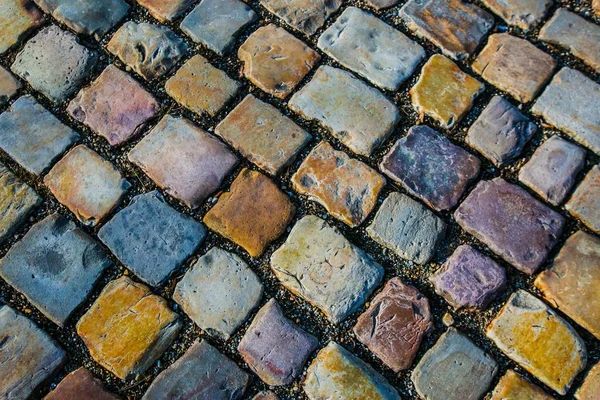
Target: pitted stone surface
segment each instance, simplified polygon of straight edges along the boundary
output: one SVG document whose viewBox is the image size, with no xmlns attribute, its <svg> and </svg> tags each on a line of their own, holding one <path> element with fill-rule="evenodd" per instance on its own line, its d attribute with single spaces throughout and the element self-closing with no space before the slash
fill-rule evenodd
<svg viewBox="0 0 600 400">
<path fill-rule="evenodd" d="M 486 6 L 510 25 L 516 26 L 526 31 L 534 28 L 539 24 L 553 4 L 553 0 L 482 0 Z"/>
<path fill-rule="evenodd" d="M 508 370 L 495 388 L 492 394 L 491 400 L 517 400 L 521 399 L 526 400 L 555 400 L 538 387 L 512 370 Z"/>
<path fill-rule="evenodd" d="M 171 21 L 183 15 L 195 2 L 195 0 L 136 0 L 138 4 L 147 9 L 152 16 L 161 22 Z"/>
<path fill-rule="evenodd" d="M 14 45 L 19 43 L 26 34 L 28 32 L 43 22 L 43 15 L 40 11 L 34 4 L 32 0 L 4 0 L 0 5 L 0 31 L 2 34 L 0 37 L 0 54 L 5 52 Z"/>
<path fill-rule="evenodd" d="M 0 164 L 0 217 L 0 243 L 9 238 L 20 225 L 24 223 L 27 217 L 42 201 L 41 197 L 30 187 L 26 184 L 22 182 L 8 169 L 4 165 Z"/>
<path fill-rule="evenodd" d="M 575 394 L 575 398 L 578 400 L 595 400 L 595 398 L 600 391 L 600 363 L 597 363 L 590 371 L 585 378 L 583 383 Z"/>
<path fill-rule="evenodd" d="M 21 89 L 22 85 L 19 80 L 8 71 L 0 65 L 0 107 L 1 107 L 8 103 L 11 98 L 15 96 L 18 90 Z"/>
<path fill-rule="evenodd" d="M 579 219 L 587 226 L 595 232 L 600 234 L 600 165 L 595 165 L 587 174 L 566 204 L 566 209 L 574 216 Z"/>
<path fill-rule="evenodd" d="M 94 400 L 119 400 L 119 397 L 107 391 L 99 380 L 95 378 L 89 371 L 82 367 L 67 375 L 56 387 L 51 393 L 44 398 L 44 400 L 73 400 L 77 399 Z"/>
<path fill-rule="evenodd" d="M 260 0 L 260 3 L 271 12 L 291 26 L 309 36 L 313 35 L 318 29 L 322 27 L 329 16 L 338 10 L 342 4 L 343 0 Z"/>
</svg>

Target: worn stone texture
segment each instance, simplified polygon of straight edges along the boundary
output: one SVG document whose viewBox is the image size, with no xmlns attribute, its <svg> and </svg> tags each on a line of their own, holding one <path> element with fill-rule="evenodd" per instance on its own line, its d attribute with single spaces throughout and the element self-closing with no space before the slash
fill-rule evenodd
<svg viewBox="0 0 600 400">
<path fill-rule="evenodd" d="M 95 378 L 89 371 L 82 367 L 68 374 L 56 387 L 51 393 L 44 397 L 44 400 L 73 400 L 77 399 L 86 400 L 119 400 L 119 397 L 107 391 L 99 380 Z"/>
<path fill-rule="evenodd" d="M 538 387 L 512 370 L 508 370 L 504 376 L 500 380 L 493 392 L 490 400 L 554 400 L 554 398 L 546 393 Z"/>
<path fill-rule="evenodd" d="M 592 9 L 598 17 L 599 15 L 600 17 L 600 0 L 592 0 Z"/>
<path fill-rule="evenodd" d="M 260 0 L 260 2 L 265 8 L 291 26 L 308 36 L 313 35 L 318 29 L 322 27 L 331 14 L 335 13 L 339 9 L 342 4 L 342 0 Z"/>
<path fill-rule="evenodd" d="M 5 52 L 14 45 L 20 42 L 27 32 L 41 24 L 43 21 L 43 15 L 31 0 L 3 0 L 0 4 L 0 31 L 3 35 L 0 35 L 0 54 Z"/>
<path fill-rule="evenodd" d="M 585 378 L 584 382 L 580 387 L 575 394 L 575 398 L 578 400 L 596 400 L 598 393 L 600 393 L 600 363 L 597 363 L 589 372 Z"/>
<path fill-rule="evenodd" d="M 327 54 L 341 64 L 367 79 L 376 85 L 389 90 L 397 90 L 402 83 L 413 73 L 419 63 L 425 56 L 425 51 L 421 46 L 396 29 L 371 14 L 356 7 L 348 7 L 338 18 L 320 37 L 318 41 L 318 47 Z"/>
<path fill-rule="evenodd" d="M 11 98 L 15 96 L 18 91 L 22 86 L 21 82 L 7 70 L 4 67 L 0 66 L 0 107 L 1 107 L 8 103 Z"/>
<path fill-rule="evenodd" d="M 387 8 L 394 6 L 399 3 L 399 0 L 366 0 L 366 3 L 370 5 L 376 9 L 379 10 Z"/>
<path fill-rule="evenodd" d="M 30 187 L 26 184 L 20 181 L 10 170 L 0 163 L 0 214 L 3 218 L 0 218 L 0 243 L 9 238 L 20 225 L 24 223 L 27 217 L 33 210 L 37 208 L 43 199 Z"/>
<path fill-rule="evenodd" d="M 324 65 L 319 68 L 309 83 L 292 96 L 288 104 L 291 109 L 307 120 L 318 120 L 337 139 L 354 152 L 361 155 L 368 156 L 390 135 L 400 120 L 400 114 L 396 106 L 378 90 L 369 86 L 348 72 L 343 70 Z"/>
<path fill-rule="evenodd" d="M 332 323 L 337 324 L 361 307 L 383 277 L 383 268 L 373 260 L 371 256 L 352 244 L 336 229 L 320 218 L 310 215 L 299 220 L 293 228 L 286 241 L 271 257 L 271 267 L 275 275 L 287 289 L 322 310 Z"/>
<path fill-rule="evenodd" d="M 516 26 L 526 31 L 533 29 L 540 23 L 553 4 L 553 0 L 483 0 L 483 4 L 486 6 L 510 25 Z"/>
<path fill-rule="evenodd" d="M 151 15 L 158 20 L 163 23 L 174 20 L 184 14 L 195 2 L 195 0 L 136 0 L 138 4 L 139 4 L 148 10 Z"/>
<path fill-rule="evenodd" d="M 600 165 L 595 165 L 587 174 L 566 204 L 566 208 L 570 214 L 581 220 L 587 226 L 595 232 L 600 234 Z"/>
<path fill-rule="evenodd" d="M 361 224 L 368 216 L 376 204 L 378 195 L 384 186 L 386 181 L 378 172 L 362 162 L 351 158 L 341 151 L 337 151 L 328 143 L 323 141 L 310 152 L 291 179 L 292 184 L 295 190 L 324 206 L 330 214 L 350 226 L 355 227 Z"/>
<path fill-rule="evenodd" d="M 252 400 L 279 400 L 279 397 L 275 394 L 273 392 L 267 391 L 262 391 L 255 395 Z"/>
</svg>

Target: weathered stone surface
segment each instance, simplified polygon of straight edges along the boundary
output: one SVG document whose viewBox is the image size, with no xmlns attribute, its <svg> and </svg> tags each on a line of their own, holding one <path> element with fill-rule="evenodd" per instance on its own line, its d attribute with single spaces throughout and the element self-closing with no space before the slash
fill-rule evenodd
<svg viewBox="0 0 600 400">
<path fill-rule="evenodd" d="M 192 218 L 177 211 L 168 205 L 159 192 L 155 191 L 134 197 L 130 205 L 119 212 L 99 230 L 98 236 L 126 267 L 135 273 L 138 277 L 152 286 L 156 286 L 163 282 L 170 274 L 187 260 L 202 243 L 207 232 L 203 225 Z"/>
<path fill-rule="evenodd" d="M 360 225 L 367 217 L 377 203 L 378 194 L 385 185 L 385 179 L 376 171 L 362 162 L 351 158 L 341 151 L 337 151 L 328 143 L 323 141 L 313 149 L 290 180 L 295 190 L 324 206 L 330 214 L 352 227 Z"/>
<path fill-rule="evenodd" d="M 226 238 L 231 240 L 246 250 L 253 257 L 258 257 L 271 242 L 279 237 L 283 233 L 294 217 L 296 209 L 288 197 L 271 180 L 261 173 L 243 168 L 230 187 L 230 191 L 222 194 L 217 203 L 204 217 L 204 221 L 208 227 Z"/>
<path fill-rule="evenodd" d="M 11 66 L 12 71 L 30 84 L 34 89 L 39 91 L 52 100 L 57 102 L 65 100 L 75 93 L 83 83 L 90 75 L 97 62 L 97 55 L 85 47 L 79 44 L 77 38 L 72 33 L 63 30 L 57 26 L 52 25 L 45 28 L 27 42 Z"/>
<path fill-rule="evenodd" d="M 400 16 L 412 31 L 419 36 L 430 41 L 441 49 L 444 54 L 455 59 L 464 59 L 473 53 L 482 39 L 492 27 L 494 22 L 492 16 L 482 9 L 472 4 L 459 0 L 438 1 L 434 0 L 409 0 L 400 11 Z"/>
<path fill-rule="evenodd" d="M 449 328 L 447 332 L 443 334 L 437 342 L 422 358 L 412 373 L 411 378 L 419 395 L 425 399 L 464 400 L 477 400 L 482 398 L 489 388 L 498 369 L 496 362 L 466 337 L 453 328 Z"/>
<path fill-rule="evenodd" d="M 316 216 L 306 216 L 296 223 L 286 241 L 271 257 L 271 267 L 277 277 L 287 289 L 321 309 L 332 322 L 337 324 L 361 307 L 383 277 L 383 268 L 367 254 L 352 244 L 335 228 Z"/>
<path fill-rule="evenodd" d="M 123 178 L 120 172 L 109 162 L 105 160 L 92 150 L 83 145 L 78 145 L 67 153 L 50 171 L 44 178 L 44 183 L 59 201 L 72 211 L 83 224 L 94 227 L 107 216 L 119 203 L 130 186 L 129 182 Z"/>
<path fill-rule="evenodd" d="M 199 327 L 206 332 L 226 341 L 248 317 L 251 311 L 258 306 L 263 294 L 263 287 L 259 279 L 243 260 L 234 254 L 218 248 L 212 248 L 191 267 L 180 282 L 176 286 L 173 298 Z"/>
<path fill-rule="evenodd" d="M 523 290 L 518 290 L 511 297 L 488 327 L 486 334 L 506 355 L 545 384 L 562 395 L 566 394 L 575 377 L 586 365 L 586 347 L 582 340 L 574 329 L 565 321 L 536 297 Z"/>
<path fill-rule="evenodd" d="M 482 0 L 486 6 L 510 25 L 516 26 L 526 31 L 535 28 L 544 17 L 553 4 L 553 0 Z"/>
<path fill-rule="evenodd" d="M 2 34 L 0 37 L 0 54 L 6 51 L 15 44 L 19 43 L 25 34 L 31 29 L 41 24 L 43 20 L 43 15 L 31 0 L 4 0 L 0 5 L 0 30 Z"/>
<path fill-rule="evenodd" d="M 273 392 L 267 391 L 262 391 L 253 397 L 253 400 L 279 400 L 279 397 L 275 394 Z"/>
<path fill-rule="evenodd" d="M 148 121 L 158 113 L 160 106 L 154 97 L 148 92 L 133 78 L 113 65 L 109 65 L 91 85 L 81 90 L 77 96 L 70 102 L 67 110 L 72 117 L 86 125 L 96 133 L 102 136 L 113 146 L 121 145 L 142 131 Z"/>
<path fill-rule="evenodd" d="M 397 5 L 395 4 L 398 4 L 399 0 L 366 0 L 366 3 L 379 10 Z"/>
<path fill-rule="evenodd" d="M 576 145 L 569 142 L 555 135 L 542 144 L 535 152 L 531 158 L 521 169 L 519 173 L 519 180 L 536 192 L 542 198 L 555 206 L 559 206 L 567 195 L 575 182 L 576 175 L 581 171 L 585 163 L 585 150 Z"/>
<path fill-rule="evenodd" d="M 180 329 L 179 317 L 169 309 L 165 300 L 151 293 L 148 287 L 133 281 L 124 276 L 108 283 L 96 301 L 77 323 L 77 332 L 87 347 L 93 359 L 118 377 L 123 380 L 144 372 L 170 345 Z"/>
<path fill-rule="evenodd" d="M 467 308 L 473 308 L 484 309 L 506 286 L 506 272 L 490 258 L 483 255 L 468 245 L 460 245 L 431 279 L 437 293 L 441 296 L 456 309 Z"/>
<path fill-rule="evenodd" d="M 272 299 L 259 310 L 238 346 L 238 350 L 244 360 L 255 373 L 266 383 L 271 386 L 279 386 L 291 383 L 301 372 L 310 354 L 316 349 L 318 341 L 315 337 L 307 333 L 290 320 L 285 317 L 276 301 Z"/>
<path fill-rule="evenodd" d="M 587 375 L 582 385 L 575 394 L 575 398 L 578 400 L 595 400 L 600 392 L 600 363 L 597 363 L 590 371 Z"/>
<path fill-rule="evenodd" d="M 203 56 L 197 55 L 189 60 L 178 70 L 176 74 L 167 81 L 165 85 L 165 89 L 170 96 L 177 102 L 191 111 L 201 115 L 205 113 L 211 116 L 215 116 L 226 104 L 234 98 L 241 86 L 240 83 L 232 79 L 224 72 L 214 67 Z"/>
<path fill-rule="evenodd" d="M 31 321 L 7 306 L 0 306 L 0 341 L 3 345 L 0 350 L 0 399 L 13 400 L 27 399 L 37 387 L 53 376 L 63 364 L 66 359 L 66 354 L 57 344 Z"/>
<path fill-rule="evenodd" d="M 72 400 L 76 399 L 95 400 L 118 400 L 119 397 L 107 391 L 99 380 L 95 378 L 89 371 L 82 367 L 67 375 L 56 387 L 53 391 L 44 398 L 44 400 Z"/>
<path fill-rule="evenodd" d="M 18 79 L 11 74 L 11 73 L 4 68 L 0 66 L 0 107 L 8 103 L 11 98 L 15 96 L 17 92 L 22 86 Z"/>
<path fill-rule="evenodd" d="M 321 350 L 308 368 L 307 377 L 304 383 L 304 391 L 310 400 L 335 399 L 358 399 L 381 400 L 400 400 L 398 393 L 383 377 L 367 364 L 335 342 L 331 342 Z"/>
<path fill-rule="evenodd" d="M 133 21 L 128 21 L 114 34 L 107 46 L 107 50 L 120 58 L 123 63 L 127 65 L 144 78 L 149 81 L 156 79 L 168 73 L 184 54 L 187 48 L 186 43 L 169 28 L 165 26 L 146 23 L 137 23 Z"/>
<path fill-rule="evenodd" d="M 600 0 L 592 0 L 592 8 L 596 15 L 599 16 L 600 16 Z"/>
<path fill-rule="evenodd" d="M 418 81 L 410 90 L 413 107 L 419 112 L 429 116 L 446 128 L 450 128 L 459 123 L 471 108 L 476 97 L 484 91 L 484 85 L 476 79 L 465 73 L 453 62 L 445 57 L 435 53 L 423 67 Z"/>
<path fill-rule="evenodd" d="M 537 130 L 537 126 L 516 107 L 500 96 L 494 96 L 490 102 L 469 129 L 466 139 L 467 143 L 477 150 L 496 165 L 500 167 L 516 159 L 521 153 L 523 149 Z"/>
<path fill-rule="evenodd" d="M 26 218 L 42 201 L 41 197 L 30 187 L 26 184 L 22 182 L 8 169 L 2 164 L 0 164 L 0 214 L 2 217 L 0 220 L 0 243 L 8 238 L 24 222 Z"/>
<path fill-rule="evenodd" d="M 147 9 L 152 16 L 161 22 L 171 21 L 183 15 L 191 6 L 196 0 L 167 0 L 169 1 L 161 0 L 136 0 L 138 4 Z"/>
<path fill-rule="evenodd" d="M 566 204 L 566 208 L 572 215 L 581 220 L 584 224 L 597 233 L 600 233 L 600 165 L 595 165 L 587 174 L 584 179 L 577 188 L 570 199 Z"/>
<path fill-rule="evenodd" d="M 238 50 L 238 57 L 244 65 L 243 70 L 244 76 L 261 89 L 274 96 L 283 99 L 287 97 L 290 93 L 313 67 L 320 58 L 318 54 L 303 42 L 281 28 L 271 24 L 260 28 L 250 35 Z"/>
<path fill-rule="evenodd" d="M 392 370 L 397 373 L 410 367 L 418 350 L 425 333 L 433 326 L 428 300 L 415 288 L 405 284 L 396 276 L 388 281 L 382 291 L 372 300 L 368 309 L 359 317 L 353 330 L 359 340 L 363 343 Z"/>
<path fill-rule="evenodd" d="M 553 397 L 547 394 L 538 387 L 527 380 L 518 374 L 511 370 L 508 370 L 495 388 L 492 394 L 491 400 L 553 400 Z"/>
<path fill-rule="evenodd" d="M 328 66 L 321 66 L 317 71 L 310 82 L 292 96 L 289 102 L 289 107 L 306 119 L 318 121 L 328 129 L 332 135 L 357 154 L 368 156 L 389 136 L 400 119 L 398 108 L 378 90 L 369 86 L 346 71 Z"/>
<path fill-rule="evenodd" d="M 388 90 L 396 90 L 414 71 L 419 63 L 425 56 L 425 51 L 421 46 L 402 33 L 371 14 L 356 7 L 348 7 L 338 18 L 319 38 L 318 47 L 341 64 L 367 79 L 376 85 Z"/>
<path fill-rule="evenodd" d="M 36 175 L 41 175 L 54 161 L 59 156 L 78 139 L 79 135 L 61 122 L 41 105 L 30 95 L 25 95 L 14 102 L 6 112 L 0 115 L 0 148 L 29 172 Z"/>
<path fill-rule="evenodd" d="M 219 140 L 185 119 L 166 115 L 147 136 L 142 139 L 130 152 L 128 156 L 130 160 L 137 165 L 155 182 L 172 196 L 184 202 L 188 207 L 195 208 L 199 207 L 208 196 L 217 190 L 226 176 L 238 162 L 238 158 Z"/>
<path fill-rule="evenodd" d="M 232 361 L 203 340 L 194 343 L 183 356 L 158 376 L 150 386 L 143 399 L 148 400 L 174 399 L 179 398 L 188 399 L 235 400 L 241 399 L 249 382 L 249 376 Z"/>
<path fill-rule="evenodd" d="M 215 129 L 215 133 L 221 137 L 248 159 L 272 175 L 276 175 L 294 160 L 297 154 L 312 137 L 307 132 L 281 113 L 274 107 L 249 94 Z"/>
<path fill-rule="evenodd" d="M 565 221 L 563 217 L 537 200 L 522 188 L 507 182 L 501 178 L 496 178 L 490 181 L 481 181 L 469 195 L 454 213 L 455 219 L 463 229 L 480 240 L 496 253 L 519 270 L 531 275 L 538 269 L 556 243 L 561 233 Z"/>
<path fill-rule="evenodd" d="M 372 222 L 366 229 L 367 234 L 381 245 L 391 249 L 400 257 L 413 261 L 419 264 L 426 264 L 433 256 L 436 249 L 442 240 L 446 229 L 446 224 L 425 206 L 406 195 L 397 192 L 393 192 L 385 199 Z"/>
<path fill-rule="evenodd" d="M 257 15 L 250 7 L 240 0 L 202 0 L 194 10 L 185 17 L 181 24 L 181 29 L 196 42 L 201 43 L 211 50 L 222 56 L 230 50 L 238 34 L 245 27 L 256 20 Z"/>
<path fill-rule="evenodd" d="M 342 0 L 260 0 L 260 3 L 272 13 L 279 17 L 289 25 L 309 36 L 313 35 L 318 29 L 322 27 L 331 14 L 337 11 L 342 4 Z"/>
<path fill-rule="evenodd" d="M 421 199 L 427 204 L 438 211 L 451 209 L 458 203 L 463 193 L 470 184 L 479 174 L 480 160 L 452 142 L 429 126 L 421 125 L 410 128 L 408 135 L 398 141 L 384 157 L 380 165 L 381 171 L 403 186 L 408 192 Z"/>
</svg>

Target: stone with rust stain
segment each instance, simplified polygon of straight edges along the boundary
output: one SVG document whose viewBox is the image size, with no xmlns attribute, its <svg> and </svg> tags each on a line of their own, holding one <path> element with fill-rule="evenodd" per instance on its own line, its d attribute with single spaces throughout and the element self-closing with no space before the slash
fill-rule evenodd
<svg viewBox="0 0 600 400">
<path fill-rule="evenodd" d="M 593 0 L 592 3 L 592 8 L 596 15 L 599 16 L 600 16 L 600 0 Z"/>
<path fill-rule="evenodd" d="M 3 67 L 0 66 L 0 107 L 8 103 L 11 98 L 15 96 L 17 92 L 22 86 L 19 80 Z"/>
<path fill-rule="evenodd" d="M 600 165 L 595 165 L 586 175 L 569 200 L 566 204 L 566 208 L 570 214 L 581 220 L 587 226 L 596 233 L 600 234 Z"/>
<path fill-rule="evenodd" d="M 0 4 L 0 32 L 3 32 L 0 36 L 0 54 L 5 52 L 14 45 L 20 42 L 27 32 L 41 24 L 43 21 L 43 15 L 32 0 L 3 0 Z"/>
<path fill-rule="evenodd" d="M 597 396 L 600 391 L 600 363 L 597 363 L 589 372 L 585 378 L 583 383 L 575 394 L 575 398 L 578 400 L 597 400 Z"/>
<path fill-rule="evenodd" d="M 508 370 L 504 376 L 500 380 L 493 392 L 490 400 L 554 400 L 554 398 L 546 393 L 538 387 L 512 370 Z"/>
<path fill-rule="evenodd" d="M 136 0 L 138 4 L 147 9 L 152 16 L 163 23 L 176 19 L 185 13 L 195 2 L 195 0 Z"/>
<path fill-rule="evenodd" d="M 0 163 L 0 214 L 3 218 L 0 218 L 0 243 L 9 238 L 20 225 L 24 223 L 28 215 L 42 202 L 42 198 L 30 187 L 26 184 L 20 181 L 10 170 Z"/>
<path fill-rule="evenodd" d="M 309 36 L 313 35 L 318 29 L 322 27 L 331 14 L 335 13 L 339 9 L 342 4 L 343 0 L 260 0 L 260 3 L 268 10 L 287 23 L 287 24 Z"/>
<path fill-rule="evenodd" d="M 510 25 L 516 26 L 526 31 L 535 28 L 545 16 L 553 4 L 553 0 L 483 0 L 483 3 L 492 11 L 499 16 Z"/>
<path fill-rule="evenodd" d="M 106 390 L 100 380 L 97 379 L 86 369 L 82 367 L 68 374 L 56 387 L 53 391 L 44 398 L 44 400 L 73 400 L 77 399 L 86 400 L 119 400 L 119 397 Z"/>
</svg>

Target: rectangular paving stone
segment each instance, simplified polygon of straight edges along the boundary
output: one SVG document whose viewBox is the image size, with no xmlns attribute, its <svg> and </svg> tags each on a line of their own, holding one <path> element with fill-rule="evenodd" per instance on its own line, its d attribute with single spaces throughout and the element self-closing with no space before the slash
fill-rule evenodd
<svg viewBox="0 0 600 400">
<path fill-rule="evenodd" d="M 136 0 L 137 3 L 148 10 L 151 15 L 158 20 L 163 23 L 177 18 L 184 14 L 193 4 L 196 0 Z"/>
<path fill-rule="evenodd" d="M 516 26 L 526 31 L 533 29 L 540 23 L 553 4 L 553 0 L 482 0 L 483 4 L 487 6 L 490 10 L 500 17 L 510 25 Z"/>
<path fill-rule="evenodd" d="M 97 400 L 119 400 L 119 397 L 106 390 L 100 380 L 96 379 L 89 371 L 82 367 L 67 375 L 51 393 L 44 397 L 44 400 L 72 400 L 76 399 Z"/>
<path fill-rule="evenodd" d="M 343 152 L 334 150 L 330 144 L 324 141 L 316 146 L 305 159 L 291 179 L 292 184 L 295 190 L 324 206 L 330 214 L 353 228 L 359 225 L 366 219 L 377 203 L 377 198 L 379 193 L 385 185 L 386 181 L 378 172 L 362 162 L 351 158 Z"/>
<path fill-rule="evenodd" d="M 400 114 L 396 106 L 378 90 L 369 86 L 351 74 L 343 70 L 324 65 L 319 68 L 309 83 L 292 96 L 288 105 L 291 109 L 306 119 L 318 121 L 337 139 L 357 154 L 368 156 L 389 136 L 400 121 Z"/>
<path fill-rule="evenodd" d="M 322 310 L 332 323 L 337 324 L 361 307 L 383 277 L 383 268 L 373 260 L 371 256 L 352 244 L 335 228 L 316 216 L 306 216 L 296 223 L 286 241 L 271 257 L 271 267 L 275 275 L 287 289 Z"/>
<path fill-rule="evenodd" d="M 28 32 L 39 25 L 43 22 L 43 15 L 31 0 L 3 0 L 0 4 L 0 30 L 2 34 L 0 37 L 0 54 L 5 52 L 14 45 L 19 43 L 26 34 Z"/>
<path fill-rule="evenodd" d="M 520 399 L 533 400 L 553 400 L 553 398 L 538 387 L 527 380 L 520 375 L 509 369 L 495 388 L 492 394 L 491 400 L 516 400 Z"/>
<path fill-rule="evenodd" d="M 595 398 L 600 391 L 600 363 L 597 363 L 589 372 L 585 378 L 584 382 L 580 387 L 575 394 L 575 399 L 580 400 L 595 400 Z"/>
<path fill-rule="evenodd" d="M 566 204 L 566 208 L 570 214 L 574 216 L 583 222 L 587 226 L 595 232 L 600 234 L 600 165 L 595 165 L 587 174 Z"/>
<path fill-rule="evenodd" d="M 4 67 L 0 66 L 0 107 L 1 107 L 8 103 L 11 98 L 15 96 L 18 91 L 22 86 L 19 80 L 8 71 Z"/>
<path fill-rule="evenodd" d="M 24 223 L 29 214 L 41 204 L 42 198 L 30 187 L 26 184 L 20 181 L 10 170 L 0 163 L 0 214 L 2 217 L 0 220 L 0 243 L 9 238 L 15 231 L 18 227 Z"/>
<path fill-rule="evenodd" d="M 133 281 L 124 276 L 108 283 L 96 301 L 77 323 L 77 333 L 83 340 L 94 360 L 122 380 L 128 379 L 144 372 L 171 344 L 180 329 L 178 315 L 172 312 L 164 299 L 151 293 L 148 287 Z"/>
<path fill-rule="evenodd" d="M 463 229 L 483 242 L 493 251 L 520 271 L 532 275 L 544 261 L 560 236 L 565 220 L 562 216 L 538 201 L 526 191 L 518 186 L 511 184 L 500 178 L 496 178 L 490 181 L 481 181 L 457 209 L 454 214 L 454 218 Z"/>
<path fill-rule="evenodd" d="M 355 7 L 348 7 L 338 18 L 319 38 L 318 43 L 319 48 L 339 63 L 367 79 L 377 86 L 390 90 L 397 90 L 402 83 L 412 74 L 425 55 L 424 49 L 405 35 L 371 14 Z"/>
<path fill-rule="evenodd" d="M 335 13 L 339 9 L 342 4 L 342 0 L 260 0 L 261 5 L 292 27 L 302 32 L 308 36 L 314 35 L 318 29 L 322 27 L 331 14 Z"/>
</svg>

